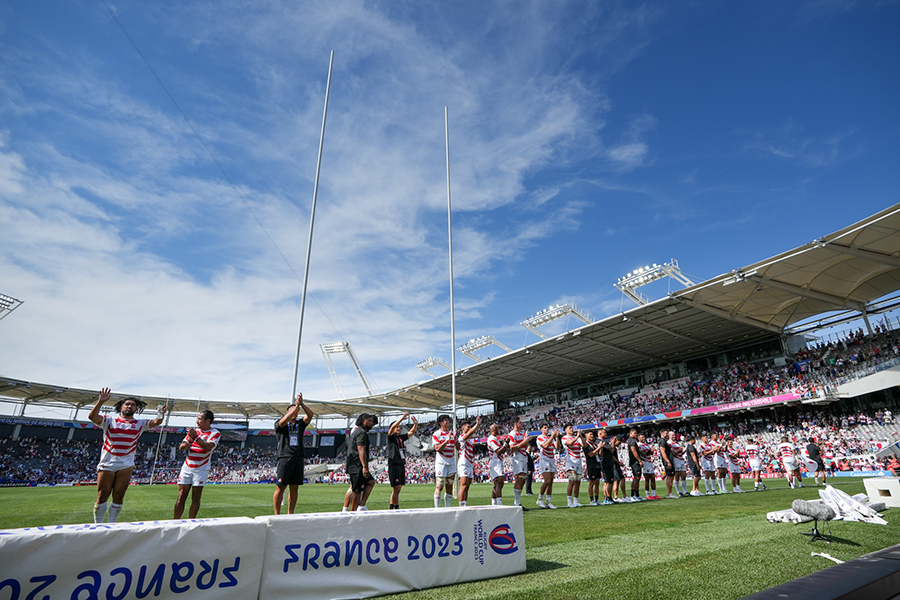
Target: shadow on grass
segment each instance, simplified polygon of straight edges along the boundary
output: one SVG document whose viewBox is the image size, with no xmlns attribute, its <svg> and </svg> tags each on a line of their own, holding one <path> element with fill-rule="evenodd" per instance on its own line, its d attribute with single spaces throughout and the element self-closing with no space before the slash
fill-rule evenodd
<svg viewBox="0 0 900 600">
<path fill-rule="evenodd" d="M 535 559 L 526 559 L 526 572 L 531 573 L 556 570 L 562 568 L 570 566 L 566 564 L 550 561 Z"/>
<path fill-rule="evenodd" d="M 824 537 L 832 543 L 840 544 L 845 545 L 856 547 L 860 547 L 861 545 L 854 541 L 832 535 L 825 533 Z M 824 542 L 820 540 L 810 540 L 810 546 L 815 546 L 826 547 L 830 544 Z"/>
</svg>

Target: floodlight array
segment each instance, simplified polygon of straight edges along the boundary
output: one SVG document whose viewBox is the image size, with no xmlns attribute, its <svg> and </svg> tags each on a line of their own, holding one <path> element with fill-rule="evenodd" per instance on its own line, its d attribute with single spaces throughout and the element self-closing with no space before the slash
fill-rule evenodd
<svg viewBox="0 0 900 600">
<path fill-rule="evenodd" d="M 328 343 L 320 344 L 322 351 L 327 353 L 332 354 L 347 352 L 349 349 L 349 342 L 345 341 L 339 341 L 341 342 Z"/>
<path fill-rule="evenodd" d="M 430 369 L 434 367 L 439 366 L 446 368 L 449 372 L 453 369 L 442 359 L 433 357 L 429 357 L 419 362 L 416 366 L 418 369 L 430 375 L 434 378 L 434 375 L 430 373 Z"/>
<path fill-rule="evenodd" d="M 638 292 L 637 288 L 654 282 L 667 277 L 674 279 L 686 286 L 690 286 L 694 283 L 680 272 L 680 268 L 676 259 L 671 259 L 668 263 L 648 265 L 634 270 L 623 277 L 618 278 L 617 283 L 613 285 L 639 305 L 649 304 L 649 299 Z"/>
<path fill-rule="evenodd" d="M 477 362 L 482 362 L 487 359 L 475 354 L 476 351 L 493 345 L 499 346 L 508 352 L 512 350 L 511 349 L 495 339 L 493 336 L 481 336 L 481 337 L 469 340 L 467 343 L 459 347 L 458 351 Z"/>
<path fill-rule="evenodd" d="M 24 302 L 10 296 L 4 294 L 0 294 L 0 319 L 4 318 L 19 306 Z"/>
<path fill-rule="evenodd" d="M 566 303 L 548 307 L 532 316 L 520 323 L 520 325 L 533 332 L 544 339 L 548 337 L 536 328 L 555 320 L 570 315 L 574 316 L 586 324 L 594 323 L 595 319 L 589 314 L 572 303 Z"/>
</svg>

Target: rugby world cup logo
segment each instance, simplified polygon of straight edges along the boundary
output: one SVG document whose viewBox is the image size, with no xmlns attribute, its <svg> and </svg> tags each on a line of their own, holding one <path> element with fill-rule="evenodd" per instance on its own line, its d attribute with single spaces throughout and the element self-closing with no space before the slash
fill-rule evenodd
<svg viewBox="0 0 900 600">
<path fill-rule="evenodd" d="M 491 532 L 488 538 L 489 544 L 493 551 L 499 554 L 504 555 L 512 554 L 518 550 L 514 534 L 510 532 L 508 524 L 503 524 L 494 528 Z"/>
</svg>

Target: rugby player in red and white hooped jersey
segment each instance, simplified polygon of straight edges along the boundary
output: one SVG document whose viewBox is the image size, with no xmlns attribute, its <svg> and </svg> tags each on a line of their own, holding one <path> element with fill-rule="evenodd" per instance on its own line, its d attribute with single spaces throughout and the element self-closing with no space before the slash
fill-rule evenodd
<svg viewBox="0 0 900 600">
<path fill-rule="evenodd" d="M 727 460 L 725 456 L 725 451 L 724 436 L 721 434 L 711 434 L 710 443 L 713 449 L 713 463 L 716 470 L 718 493 L 723 494 L 730 493 L 727 488 L 726 478 L 727 474 Z"/>
<path fill-rule="evenodd" d="M 740 493 L 744 491 L 740 488 L 741 466 L 740 450 L 735 445 L 733 439 L 728 439 L 725 444 L 725 452 L 727 460 L 727 468 L 731 478 L 733 492 Z"/>
<path fill-rule="evenodd" d="M 552 503 L 552 486 L 556 471 L 556 451 L 560 448 L 559 431 L 556 427 L 551 434 L 549 424 L 545 423 L 541 425 L 541 433 L 536 439 L 539 456 L 539 466 L 543 480 L 537 502 L 539 508 L 557 509 Z"/>
<path fill-rule="evenodd" d="M 645 434 L 641 433 L 638 436 L 638 449 L 642 464 L 642 470 L 645 487 L 645 494 L 647 499 L 654 500 L 662 499 L 656 494 L 656 478 L 655 474 L 656 470 L 653 458 L 653 447 L 647 442 Z"/>
<path fill-rule="evenodd" d="M 501 439 L 499 435 L 500 431 L 499 426 L 495 423 L 490 426 L 490 434 L 487 441 L 487 445 L 489 454 L 489 465 L 488 463 L 489 477 L 493 483 L 492 496 L 492 505 L 502 505 L 502 491 L 505 481 L 505 476 L 502 455 L 509 451 L 508 439 Z"/>
<path fill-rule="evenodd" d="M 527 449 L 532 436 L 527 435 L 524 429 L 519 417 L 515 417 L 512 430 L 508 435 L 510 453 L 511 453 L 513 473 L 514 477 L 514 506 L 521 506 L 521 495 L 527 476 Z"/>
<path fill-rule="evenodd" d="M 706 494 L 711 495 L 716 494 L 716 485 L 713 481 L 715 473 L 715 469 L 713 461 L 714 453 L 714 447 L 711 443 L 708 435 L 702 435 L 697 448 L 701 458 L 701 466 L 704 476 L 704 482 L 706 489 Z"/>
<path fill-rule="evenodd" d="M 688 494 L 686 484 L 686 469 L 685 446 L 679 441 L 678 436 L 674 430 L 668 430 L 668 441 L 672 456 L 673 466 L 675 473 L 673 481 L 678 497 L 686 497 Z"/>
<path fill-rule="evenodd" d="M 453 457 L 458 446 L 455 433 L 452 429 L 452 420 L 448 414 L 438 416 L 437 423 L 439 427 L 432 435 L 432 441 L 435 452 L 435 478 L 436 486 L 434 494 L 434 508 L 440 508 L 441 493 L 444 489 L 444 507 L 452 506 L 454 477 L 456 473 L 456 464 Z"/>
<path fill-rule="evenodd" d="M 754 491 L 761 491 L 766 489 L 766 486 L 762 483 L 761 478 L 762 463 L 761 458 L 761 450 L 759 445 L 755 439 L 751 437 L 746 442 L 745 449 L 748 460 L 749 468 L 754 481 Z"/>
<path fill-rule="evenodd" d="M 461 427 L 461 433 L 459 439 L 460 447 L 460 451 L 457 469 L 459 476 L 459 490 L 458 494 L 459 506 L 467 506 L 467 499 L 469 487 L 474 480 L 474 441 L 472 437 L 475 432 L 481 424 L 481 418 L 479 414 L 473 426 L 468 423 L 463 423 Z"/>
<path fill-rule="evenodd" d="M 211 467 L 210 456 L 213 450 L 218 444 L 220 437 L 220 432 L 211 426 L 214 420 L 213 411 L 207 410 L 198 414 L 196 421 L 198 428 L 189 428 L 185 437 L 179 446 L 180 451 L 187 450 L 187 454 L 178 479 L 178 491 L 173 518 L 181 519 L 189 492 L 191 496 L 191 504 L 189 508 L 189 519 L 196 518 L 201 502 L 202 493 Z"/>
<path fill-rule="evenodd" d="M 564 427 L 565 434 L 562 439 L 562 443 L 566 452 L 565 465 L 568 476 L 567 493 L 567 505 L 570 509 L 584 506 L 578 501 L 580 490 L 580 483 L 583 473 L 582 453 L 583 441 L 582 430 L 575 432 L 573 425 L 569 424 Z"/>
<path fill-rule="evenodd" d="M 135 413 L 140 414 L 146 406 L 145 401 L 132 397 L 119 400 L 115 405 L 116 415 L 100 416 L 100 409 L 111 397 L 110 388 L 103 388 L 88 418 L 103 429 L 104 437 L 100 461 L 97 466 L 98 474 L 98 498 L 93 510 L 94 522 L 101 523 L 106 516 L 108 499 L 112 494 L 112 502 L 109 506 L 108 522 L 116 522 L 120 512 L 133 470 L 134 462 L 134 454 L 139 436 L 144 431 L 157 427 L 161 423 L 166 410 L 165 404 L 160 407 L 156 418 L 149 420 L 134 418 Z"/>
<path fill-rule="evenodd" d="M 793 444 L 790 443 L 787 436 L 781 437 L 781 443 L 777 446 L 776 451 L 782 462 L 787 480 L 791 488 L 800 487 L 805 487 L 802 483 L 797 455 Z"/>
</svg>

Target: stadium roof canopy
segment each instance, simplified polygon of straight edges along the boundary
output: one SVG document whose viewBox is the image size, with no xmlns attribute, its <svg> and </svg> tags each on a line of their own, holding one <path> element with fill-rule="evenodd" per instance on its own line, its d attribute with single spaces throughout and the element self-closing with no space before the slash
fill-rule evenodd
<svg viewBox="0 0 900 600">
<path fill-rule="evenodd" d="M 855 224 L 784 253 L 670 294 L 665 298 L 575 329 L 486 361 L 458 369 L 456 381 L 458 407 L 488 400 L 509 401 L 535 397 L 610 377 L 657 368 L 723 351 L 777 339 L 787 333 L 800 333 L 837 322 L 883 312 L 900 305 L 895 296 L 900 289 L 900 203 Z M 450 373 L 390 392 L 342 401 L 306 401 L 323 406 L 318 412 L 335 416 L 406 409 L 437 411 L 452 404 Z M 0 395 L 30 404 L 39 403 L 80 407 L 92 405 L 98 392 L 0 378 Z M 285 403 L 219 401 L 171 400 L 174 413 L 189 414 L 208 408 L 223 417 L 266 418 L 283 414 Z M 163 397 L 144 397 L 151 406 L 167 401 Z"/>
</svg>

